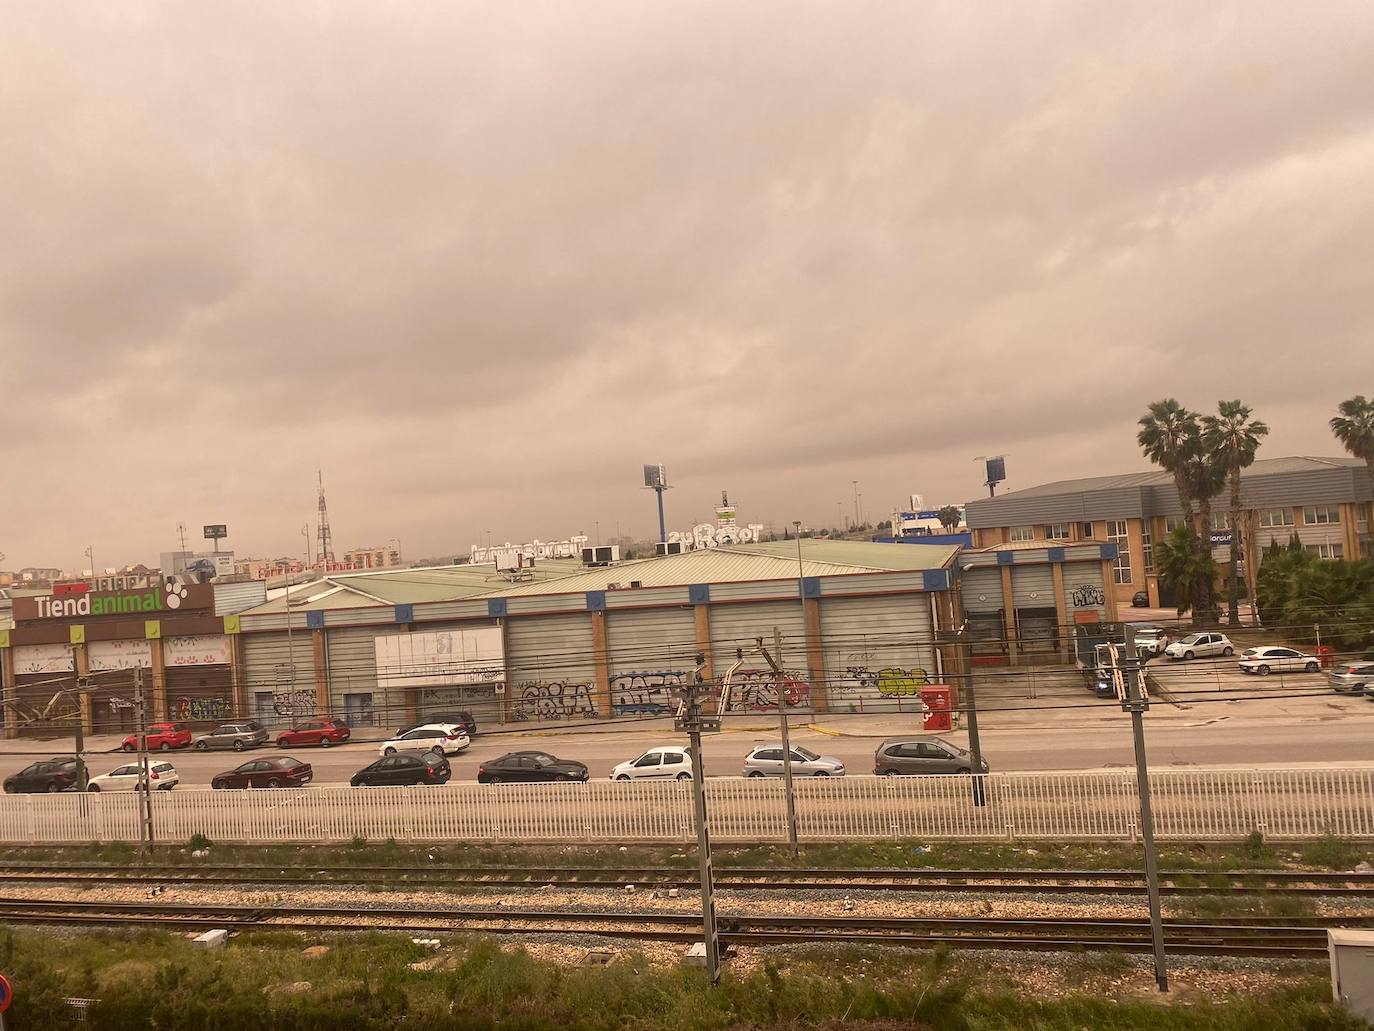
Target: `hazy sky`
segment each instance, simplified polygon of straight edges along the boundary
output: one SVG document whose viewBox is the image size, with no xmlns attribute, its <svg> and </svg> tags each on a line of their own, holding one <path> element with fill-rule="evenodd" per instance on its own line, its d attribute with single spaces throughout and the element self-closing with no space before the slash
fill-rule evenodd
<svg viewBox="0 0 1374 1031">
<path fill-rule="evenodd" d="M 323 468 L 337 550 L 398 537 L 411 557 L 465 550 L 489 527 L 499 540 L 656 529 L 652 494 L 639 488 L 643 462 L 667 464 L 671 525 L 706 516 L 725 487 L 746 520 L 834 522 L 860 480 L 866 515 L 885 513 L 914 490 L 936 503 L 980 496 L 978 455 L 1006 452 L 1011 488 L 1140 467 L 1132 425 L 1148 401 L 1170 394 L 1197 408 L 1240 396 L 1274 427 L 1267 454 L 1339 454 L 1324 424 L 1341 398 L 1374 390 L 1374 6 L 1365 0 L 1286 3 L 650 2 L 93 3 L 4 0 L 0 4 L 0 373 L 6 478 L 0 496 L 1 565 L 79 565 L 89 543 L 101 565 L 152 559 L 175 544 L 175 523 L 227 522 L 238 554 L 299 553 Z"/>
</svg>

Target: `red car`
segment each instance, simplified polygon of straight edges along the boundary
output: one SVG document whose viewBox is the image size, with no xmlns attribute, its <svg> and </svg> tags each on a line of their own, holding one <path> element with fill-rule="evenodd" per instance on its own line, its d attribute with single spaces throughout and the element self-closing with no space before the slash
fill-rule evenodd
<svg viewBox="0 0 1374 1031">
<path fill-rule="evenodd" d="M 317 745 L 328 748 L 334 744 L 347 742 L 350 737 L 350 729 L 344 721 L 331 718 L 316 718 L 303 723 L 293 729 L 278 734 L 277 745 L 282 748 L 296 746 Z"/>
<path fill-rule="evenodd" d="M 164 751 L 189 747 L 192 742 L 192 733 L 187 724 L 174 722 L 158 722 L 150 725 L 147 730 L 147 749 L 152 750 L 160 750 Z M 135 752 L 138 748 L 138 735 L 132 734 L 124 739 L 121 747 L 124 752 Z"/>
<path fill-rule="evenodd" d="M 211 783 L 212 789 L 302 787 L 313 779 L 313 771 L 311 765 L 287 756 L 251 760 L 232 770 L 215 775 Z"/>
</svg>

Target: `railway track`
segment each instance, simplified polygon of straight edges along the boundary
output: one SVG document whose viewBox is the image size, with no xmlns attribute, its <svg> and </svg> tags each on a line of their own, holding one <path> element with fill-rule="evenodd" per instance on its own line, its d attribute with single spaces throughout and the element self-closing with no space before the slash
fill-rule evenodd
<svg viewBox="0 0 1374 1031">
<path fill-rule="evenodd" d="M 308 868 L 261 865 L 144 866 L 0 864 L 0 883 L 140 883 L 228 885 L 245 884 L 281 886 L 362 885 L 372 888 L 447 889 L 554 887 L 620 888 L 625 886 L 697 888 L 695 873 L 681 868 L 643 866 L 610 868 L 436 867 L 325 866 Z M 870 870 L 745 868 L 717 868 L 717 887 L 724 889 L 791 890 L 866 890 L 966 892 L 1043 892 L 1133 896 L 1145 890 L 1143 875 L 1134 871 L 874 869 Z M 1249 894 L 1309 896 L 1374 896 L 1374 874 L 1309 871 L 1162 871 L 1162 891 L 1168 895 Z"/>
<path fill-rule="evenodd" d="M 0 920 L 12 923 L 55 925 L 152 926 L 177 929 L 280 929 L 318 932 L 387 931 L 521 935 L 570 934 L 651 941 L 688 942 L 700 939 L 700 918 L 693 913 L 585 912 L 499 909 L 367 909 L 325 906 L 279 908 L 195 904 L 84 902 L 0 898 Z M 738 945 L 793 944 L 818 941 L 927 947 L 941 943 L 962 947 L 1054 951 L 1092 949 L 1148 952 L 1151 948 L 1149 924 L 1145 920 L 815 917 L 723 913 L 719 916 L 721 941 Z M 1309 958 L 1326 956 L 1326 926 L 1371 927 L 1374 918 L 1299 919 L 1277 923 L 1265 917 L 1204 924 L 1173 920 L 1165 922 L 1166 947 L 1174 954 Z"/>
</svg>

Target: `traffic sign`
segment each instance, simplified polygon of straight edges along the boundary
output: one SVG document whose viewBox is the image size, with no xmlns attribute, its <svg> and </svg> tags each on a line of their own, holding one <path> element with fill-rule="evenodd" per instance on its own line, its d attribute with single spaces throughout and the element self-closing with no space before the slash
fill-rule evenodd
<svg viewBox="0 0 1374 1031">
<path fill-rule="evenodd" d="M 13 993 L 9 983 L 2 973 L 0 976 L 0 1014 L 8 1009 L 12 1001 Z"/>
</svg>

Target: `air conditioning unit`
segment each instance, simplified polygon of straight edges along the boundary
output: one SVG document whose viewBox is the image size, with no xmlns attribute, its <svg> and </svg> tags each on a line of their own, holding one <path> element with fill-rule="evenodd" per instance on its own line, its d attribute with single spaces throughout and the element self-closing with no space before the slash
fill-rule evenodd
<svg viewBox="0 0 1374 1031">
<path fill-rule="evenodd" d="M 522 551 L 516 548 L 494 549 L 493 555 L 496 571 L 501 572 L 512 572 L 520 570 L 528 563 Z"/>
<path fill-rule="evenodd" d="M 661 542 L 656 545 L 657 553 L 660 556 L 679 555 L 683 553 L 683 544 L 680 542 Z"/>
<path fill-rule="evenodd" d="M 619 546 L 602 546 L 593 548 L 581 548 L 581 555 L 583 564 L 589 566 L 603 566 L 611 564 L 620 560 Z"/>
</svg>

